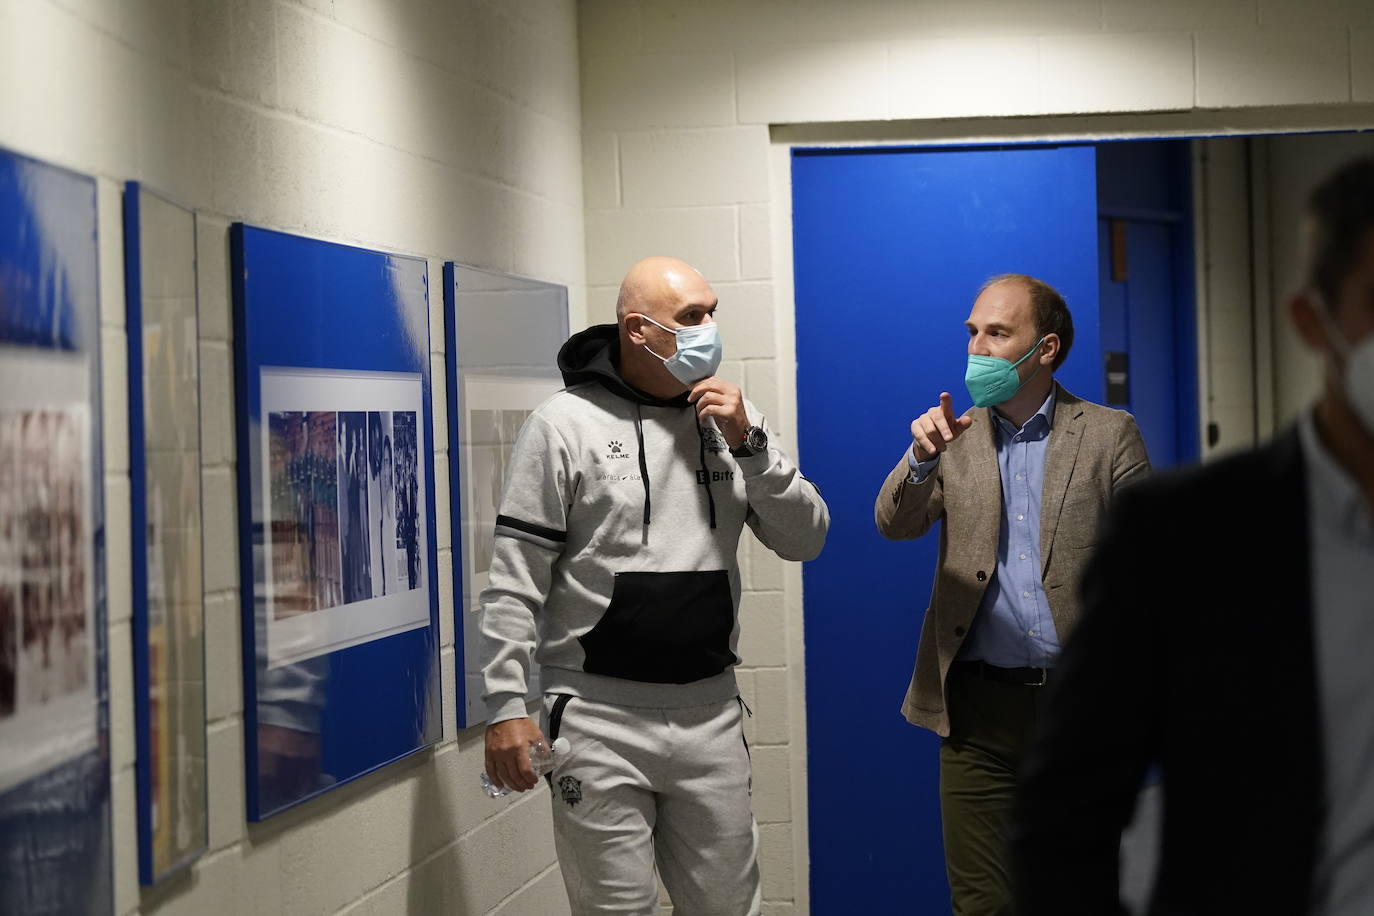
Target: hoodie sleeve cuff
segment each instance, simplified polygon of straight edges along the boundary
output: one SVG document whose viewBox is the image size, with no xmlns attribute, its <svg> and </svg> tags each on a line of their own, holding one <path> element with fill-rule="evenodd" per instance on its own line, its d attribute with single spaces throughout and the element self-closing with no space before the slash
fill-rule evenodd
<svg viewBox="0 0 1374 916">
<path fill-rule="evenodd" d="M 770 448 L 756 454 L 745 456 L 733 456 L 743 476 L 749 478 L 757 476 L 765 472 L 772 464 Z"/>
<path fill-rule="evenodd" d="M 493 725 L 506 720 L 528 717 L 528 712 L 524 695 L 509 693 L 492 694 L 486 698 L 487 714 L 487 725 Z"/>
</svg>

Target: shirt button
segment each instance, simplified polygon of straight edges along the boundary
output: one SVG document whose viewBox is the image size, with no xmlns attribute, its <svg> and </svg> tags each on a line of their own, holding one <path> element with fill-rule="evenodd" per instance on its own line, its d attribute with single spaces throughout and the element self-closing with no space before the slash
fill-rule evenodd
<svg viewBox="0 0 1374 916">
<path fill-rule="evenodd" d="M 1023 591 L 1023 598 L 1029 598 L 1031 594 L 1027 591 Z"/>
<path fill-rule="evenodd" d="M 986 580 L 987 576 L 985 571 L 979 570 L 976 574 L 977 580 L 981 582 Z"/>
<path fill-rule="evenodd" d="M 1027 634 L 1033 637 L 1037 635 L 1036 631 L 1032 630 L 1029 630 Z"/>
<path fill-rule="evenodd" d="M 1022 514 L 1018 514 L 1016 518 L 1017 518 L 1018 521 L 1023 520 L 1024 520 L 1024 515 Z"/>
<path fill-rule="evenodd" d="M 1018 480 L 1022 479 L 1022 475 L 1018 473 L 1018 474 L 1015 475 L 1015 479 Z"/>
<path fill-rule="evenodd" d="M 1023 560 L 1027 559 L 1026 555 L 1023 553 L 1019 555 L 1019 559 Z"/>
</svg>

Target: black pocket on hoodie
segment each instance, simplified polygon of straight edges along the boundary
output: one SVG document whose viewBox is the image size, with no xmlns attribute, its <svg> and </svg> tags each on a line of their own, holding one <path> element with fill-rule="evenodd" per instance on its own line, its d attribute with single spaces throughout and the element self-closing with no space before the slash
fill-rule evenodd
<svg viewBox="0 0 1374 916">
<path fill-rule="evenodd" d="M 585 652 L 584 672 L 645 682 L 683 684 L 718 675 L 736 661 L 728 645 L 735 618 L 728 575 L 725 570 L 706 571 L 616 573 L 611 603 L 600 621 L 579 640 Z"/>
</svg>

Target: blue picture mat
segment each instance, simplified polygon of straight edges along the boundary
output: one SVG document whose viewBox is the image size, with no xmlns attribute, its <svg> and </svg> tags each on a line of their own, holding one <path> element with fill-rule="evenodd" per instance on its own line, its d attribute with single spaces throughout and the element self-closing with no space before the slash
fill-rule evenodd
<svg viewBox="0 0 1374 916">
<path fill-rule="evenodd" d="M 7 403 L 46 366 L 66 366 L 76 395 L 65 403 L 80 405 L 88 420 L 90 466 L 85 535 L 91 566 L 85 573 L 89 590 L 88 638 L 92 649 L 88 686 L 65 696 L 84 707 L 83 695 L 90 696 L 91 745 L 0 792 L 0 912 L 36 915 L 112 912 L 111 826 L 104 516 L 96 183 L 95 179 L 0 149 L 0 385 Z M 11 735 L 0 743 L 0 772 L 14 763 L 21 748 Z M 9 710 L 13 711 L 16 662 L 10 660 Z"/>
<path fill-rule="evenodd" d="M 464 505 L 473 469 L 466 467 L 467 445 L 463 437 L 468 410 L 488 406 L 466 403 L 464 381 L 474 376 L 518 380 L 548 380 L 549 393 L 563 386 L 555 359 L 569 332 L 566 286 L 485 270 L 448 260 L 443 266 L 447 400 L 449 407 L 448 438 L 454 581 L 456 720 L 461 729 L 485 722 L 477 676 L 481 661 L 466 597 L 472 589 L 468 542 L 464 535 L 464 521 L 475 516 L 473 508 Z M 531 691 L 537 691 L 539 675 L 537 665 L 531 664 Z M 536 401 L 520 405 L 532 409 Z"/>
<path fill-rule="evenodd" d="M 244 660 L 247 803 L 249 820 L 260 820 L 433 744 L 441 734 L 432 413 L 429 348 L 427 262 L 235 223 L 231 230 L 231 263 L 234 301 L 238 456 L 238 497 Z M 265 560 L 262 436 L 272 434 L 262 417 L 263 370 L 287 367 L 330 373 L 402 373 L 419 378 L 421 396 L 417 470 L 425 481 L 424 500 L 417 508 L 425 539 L 427 624 L 273 668 L 267 662 L 268 601 L 261 582 Z M 290 722 L 283 747 L 282 717 Z M 301 766 L 302 759 L 313 756 L 318 764 Z"/>
<path fill-rule="evenodd" d="M 131 538 L 135 716 L 137 756 L 136 769 L 139 880 L 142 885 L 151 885 L 186 868 L 200 858 L 208 846 L 208 828 L 203 843 L 159 872 L 154 863 L 154 814 L 151 686 L 154 675 L 150 653 L 149 587 L 147 545 L 148 504 L 145 411 L 143 283 L 142 268 L 143 241 L 141 195 L 152 194 L 164 203 L 183 209 L 194 220 L 193 212 L 142 186 L 138 181 L 126 182 L 123 201 L 124 256 L 128 354 L 130 475 L 131 479 Z M 208 780 L 200 800 L 201 816 L 208 821 Z M 201 700 L 202 710 L 206 702 L 205 686 L 202 681 Z M 205 648 L 202 623 L 201 654 L 203 659 Z M 201 602 L 201 621 L 205 607 Z"/>
</svg>

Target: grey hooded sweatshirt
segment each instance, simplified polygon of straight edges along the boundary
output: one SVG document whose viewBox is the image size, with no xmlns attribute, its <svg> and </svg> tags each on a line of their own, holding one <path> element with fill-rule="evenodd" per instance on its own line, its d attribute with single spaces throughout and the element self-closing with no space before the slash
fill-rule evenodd
<svg viewBox="0 0 1374 916">
<path fill-rule="evenodd" d="M 736 558 L 738 539 L 746 523 L 762 543 L 787 560 L 808 560 L 820 553 L 829 524 L 828 510 L 817 488 L 774 446 L 755 456 L 735 458 L 712 421 L 699 425 L 685 394 L 665 401 L 635 390 L 620 377 L 617 326 L 602 324 L 576 334 L 561 348 L 557 361 L 567 387 L 540 406 L 527 420 L 516 442 L 498 514 L 489 584 L 480 597 L 485 690 L 489 724 L 524 716 L 531 654 L 540 664 L 544 691 L 630 706 L 680 709 L 735 697 L 740 583 Z M 763 416 L 746 400 L 749 421 L 767 429 Z"/>
</svg>

